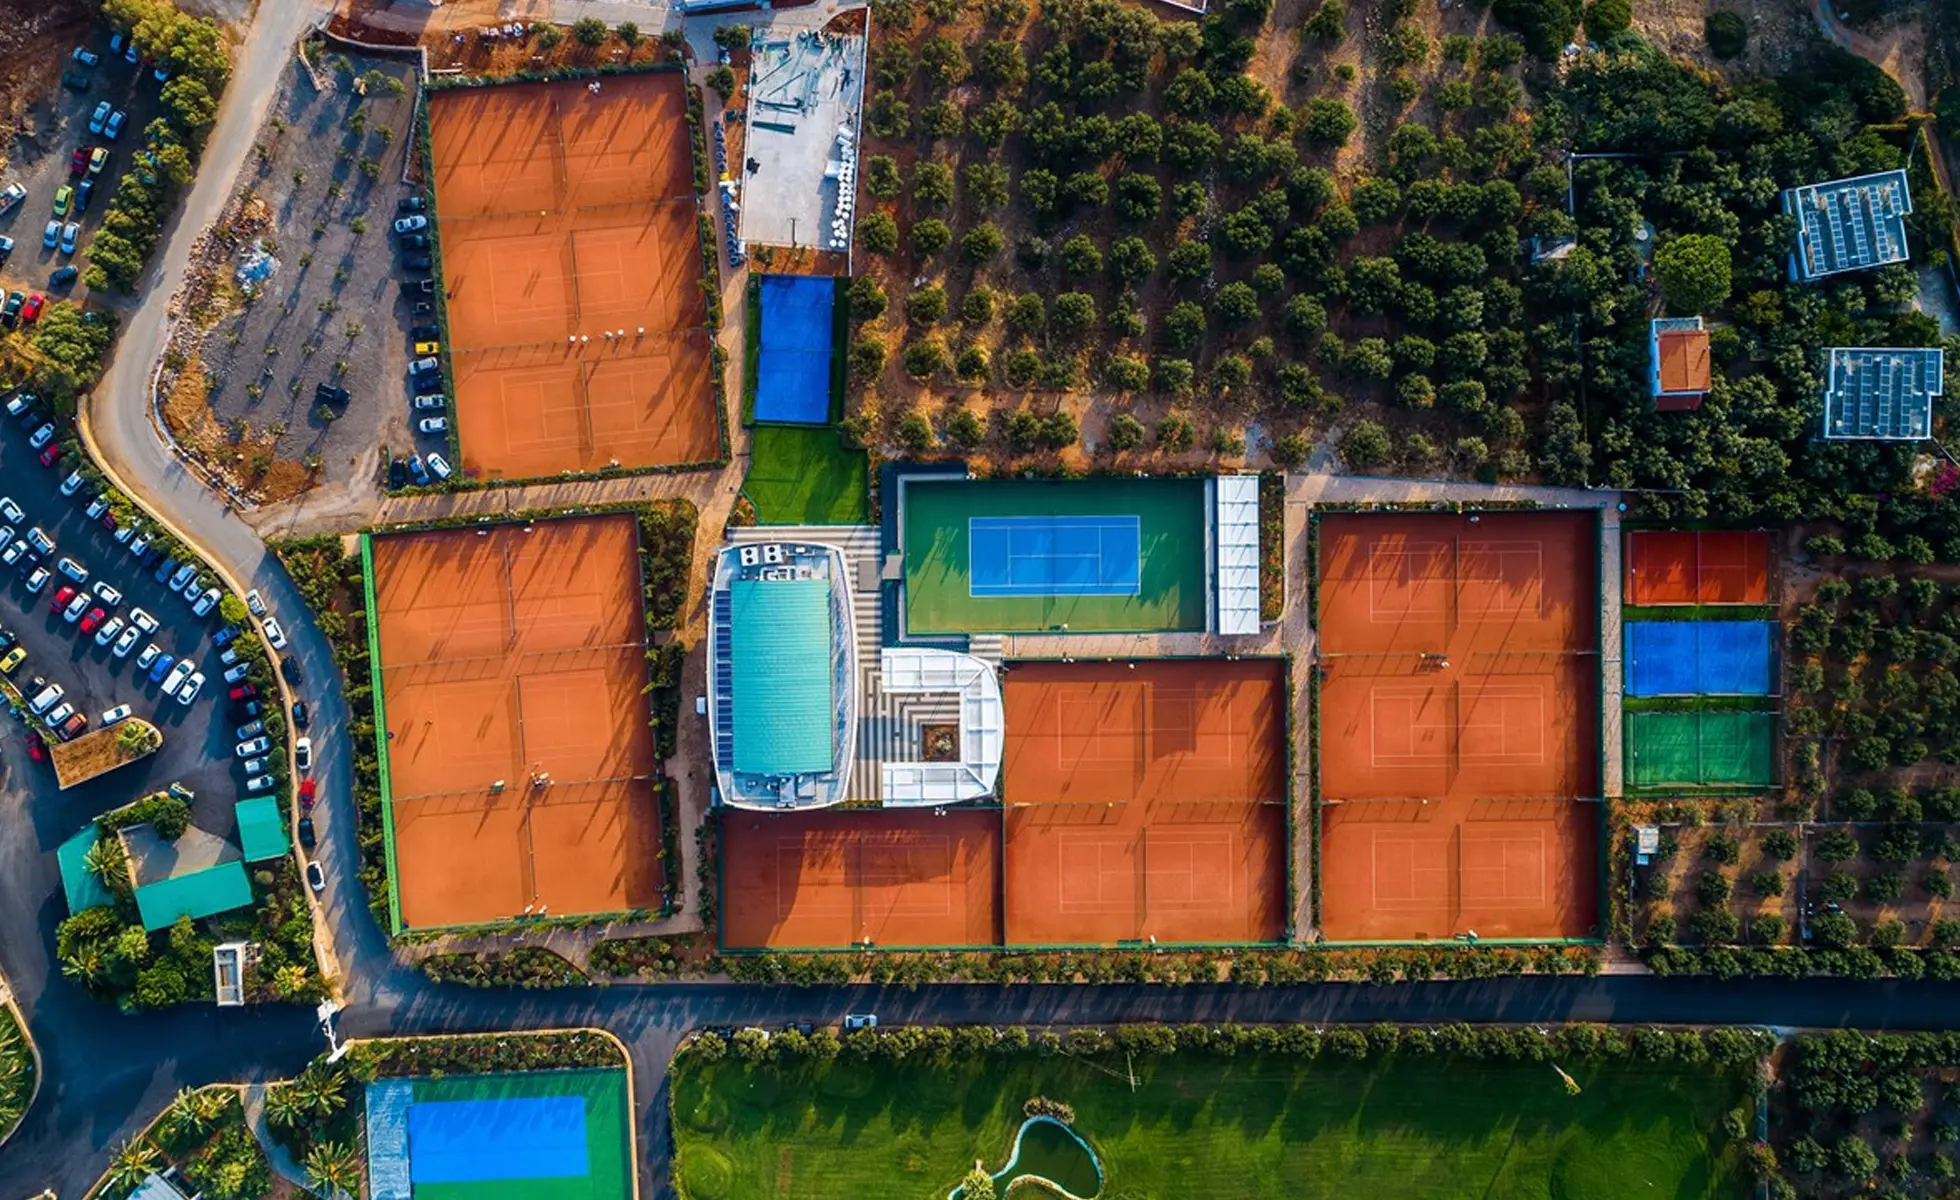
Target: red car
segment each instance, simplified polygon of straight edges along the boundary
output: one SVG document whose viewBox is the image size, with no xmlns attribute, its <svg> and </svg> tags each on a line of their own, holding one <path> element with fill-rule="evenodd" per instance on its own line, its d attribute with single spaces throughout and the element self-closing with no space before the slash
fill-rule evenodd
<svg viewBox="0 0 1960 1200">
<path fill-rule="evenodd" d="M 27 739 L 27 748 L 30 759 L 36 762 L 45 761 L 44 741 L 38 732 L 31 732 Z"/>
<path fill-rule="evenodd" d="M 257 694 L 256 686 L 246 683 L 230 688 L 229 697 L 232 701 L 242 701 L 254 698 Z"/>
<path fill-rule="evenodd" d="M 62 586 L 51 600 L 50 611 L 54 613 L 60 613 L 74 597 L 76 590 L 73 586 Z"/>
<path fill-rule="evenodd" d="M 80 631 L 84 634 L 93 633 L 105 617 L 105 610 L 99 606 L 90 610 L 81 622 Z"/>
<path fill-rule="evenodd" d="M 76 150 L 71 159 L 70 173 L 72 177 L 80 177 L 86 173 L 90 162 L 90 152 L 88 148 L 83 147 Z"/>
<path fill-rule="evenodd" d="M 115 516 L 113 512 L 105 512 L 101 519 L 101 523 L 104 528 L 112 532 L 117 529 L 117 524 Z"/>
<path fill-rule="evenodd" d="M 316 785 L 313 779 L 309 778 L 301 781 L 298 794 L 303 809 L 309 809 L 314 805 L 316 790 Z"/>
<path fill-rule="evenodd" d="M 58 460 L 60 456 L 60 449 L 58 444 L 52 442 L 39 453 L 38 462 L 45 467 L 53 466 Z"/>
<path fill-rule="evenodd" d="M 44 302 L 43 297 L 38 294 L 33 294 L 28 298 L 20 315 L 21 324 L 30 324 L 36 321 L 42 310 Z"/>
</svg>

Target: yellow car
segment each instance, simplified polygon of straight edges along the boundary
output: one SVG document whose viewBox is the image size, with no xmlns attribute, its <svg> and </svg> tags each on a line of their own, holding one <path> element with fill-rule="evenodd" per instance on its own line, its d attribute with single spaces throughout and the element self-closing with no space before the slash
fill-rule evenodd
<svg viewBox="0 0 1960 1200">
<path fill-rule="evenodd" d="M 414 353 L 419 356 L 427 356 L 439 353 L 440 347 L 438 342 L 427 341 L 414 343 Z"/>
<path fill-rule="evenodd" d="M 11 674 L 25 658 L 27 653 L 23 647 L 16 646 L 3 657 L 0 657 L 0 674 Z"/>
</svg>

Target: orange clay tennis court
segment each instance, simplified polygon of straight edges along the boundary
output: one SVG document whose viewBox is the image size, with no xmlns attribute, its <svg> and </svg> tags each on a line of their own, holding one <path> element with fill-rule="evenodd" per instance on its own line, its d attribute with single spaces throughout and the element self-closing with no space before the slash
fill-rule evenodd
<svg viewBox="0 0 1960 1200">
<path fill-rule="evenodd" d="M 1155 939 L 1160 943 L 1267 942 L 1284 935 L 1285 821 L 1284 664 L 1274 659 L 1012 664 L 1005 679 L 1005 933 L 1011 945 L 1089 945 Z"/>
<path fill-rule="evenodd" d="M 1763 532 L 1636 531 L 1627 536 L 1626 586 L 1627 602 L 1633 605 L 1745 605 L 1770 603 L 1769 584 L 1770 535 Z"/>
<path fill-rule="evenodd" d="M 643 715 L 646 674 L 635 524 L 628 515 L 470 529 L 379 535 L 372 539 L 374 614 L 384 706 L 397 892 L 404 927 L 428 928 L 494 921 L 532 911 L 575 914 L 653 907 L 662 895 L 652 733 Z"/>
<path fill-rule="evenodd" d="M 1579 937 L 1595 925 L 1599 776 L 1597 518 L 1583 513 L 1502 512 L 1474 514 L 1339 514 L 1320 522 L 1320 744 L 1322 932 L 1332 941 L 1443 938 L 1474 932 L 1484 937 Z"/>
<path fill-rule="evenodd" d="M 835 948 L 868 943 L 882 948 L 999 945 L 1000 823 L 998 811 L 839 810 L 783 815 L 729 809 L 722 813 L 722 943 L 729 948 Z"/>
<path fill-rule="evenodd" d="M 700 250 L 684 76 L 665 73 L 608 78 L 596 94 L 581 81 L 442 91 L 431 97 L 431 133 L 457 423 L 466 475 L 515 478 L 712 460 L 720 454 Z"/>
</svg>

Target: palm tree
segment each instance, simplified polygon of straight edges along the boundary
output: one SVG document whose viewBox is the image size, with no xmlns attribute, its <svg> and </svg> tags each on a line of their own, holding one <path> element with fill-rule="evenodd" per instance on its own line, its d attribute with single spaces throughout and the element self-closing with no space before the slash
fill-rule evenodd
<svg viewBox="0 0 1960 1200">
<path fill-rule="evenodd" d="M 289 1083 L 270 1086 L 265 1093 L 264 1113 L 269 1124 L 280 1129 L 294 1129 L 303 1124 L 308 1114 L 308 1110 L 298 1089 Z"/>
<path fill-rule="evenodd" d="M 236 1098 L 236 1093 L 226 1088 L 211 1088 L 199 1091 L 193 1095 L 192 1104 L 202 1127 L 207 1130 L 218 1125 Z"/>
<path fill-rule="evenodd" d="M 115 1151 L 105 1177 L 110 1188 L 119 1192 L 132 1190 L 157 1168 L 160 1158 L 157 1148 L 139 1136 L 128 1141 Z"/>
<path fill-rule="evenodd" d="M 344 1105 L 345 1098 L 341 1090 L 343 1080 L 337 1071 L 309 1070 L 290 1085 L 299 1092 L 300 1101 L 307 1111 L 322 1117 L 329 1116 Z"/>
<path fill-rule="evenodd" d="M 361 1172 L 357 1159 L 346 1146 L 329 1141 L 323 1141 L 313 1147 L 304 1160 L 303 1166 L 314 1189 L 329 1197 L 359 1195 Z"/>
<path fill-rule="evenodd" d="M 120 838 L 113 834 L 106 834 L 99 837 L 86 853 L 83 860 L 85 868 L 107 887 L 114 888 L 118 881 L 126 881 L 127 869 L 127 852 Z"/>
<path fill-rule="evenodd" d="M 61 971 L 65 977 L 88 986 L 93 986 L 101 981 L 105 968 L 104 956 L 99 946 L 85 945 L 60 958 Z"/>
</svg>

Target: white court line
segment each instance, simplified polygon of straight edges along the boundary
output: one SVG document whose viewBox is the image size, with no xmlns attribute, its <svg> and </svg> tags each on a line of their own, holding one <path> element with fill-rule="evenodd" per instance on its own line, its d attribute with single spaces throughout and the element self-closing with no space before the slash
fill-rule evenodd
<svg viewBox="0 0 1960 1200">
<path fill-rule="evenodd" d="M 1448 616 L 1447 601 L 1433 609 L 1406 604 L 1387 611 L 1380 606 L 1381 591 L 1377 585 L 1384 582 L 1398 583 L 1413 591 L 1417 584 L 1450 582 L 1448 574 L 1424 574 L 1419 578 L 1412 577 L 1411 564 L 1419 556 L 1435 562 L 1445 544 L 1439 541 L 1422 542 L 1408 541 L 1399 543 L 1393 548 L 1387 548 L 1378 540 L 1369 546 L 1370 559 L 1367 575 L 1370 622 L 1403 620 L 1413 617 L 1443 618 Z M 1395 560 L 1393 570 L 1384 570 L 1381 564 L 1388 559 Z"/>
<path fill-rule="evenodd" d="M 1502 849 L 1502 861 L 1498 867 L 1464 868 L 1462 873 L 1466 878 L 1473 870 L 1481 874 L 1487 874 L 1494 870 L 1498 871 L 1506 894 L 1496 899 L 1481 899 L 1475 902 L 1480 910 L 1535 909 L 1549 906 L 1549 871 L 1550 856 L 1547 850 L 1544 831 L 1540 830 L 1529 836 L 1516 835 L 1479 841 L 1483 845 L 1496 845 Z M 1534 894 L 1528 895 L 1510 895 L 1510 883 L 1515 873 L 1511 850 L 1517 847 L 1526 847 L 1536 850 L 1537 869 Z M 1467 909 L 1472 902 L 1466 897 L 1462 905 Z"/>
</svg>

